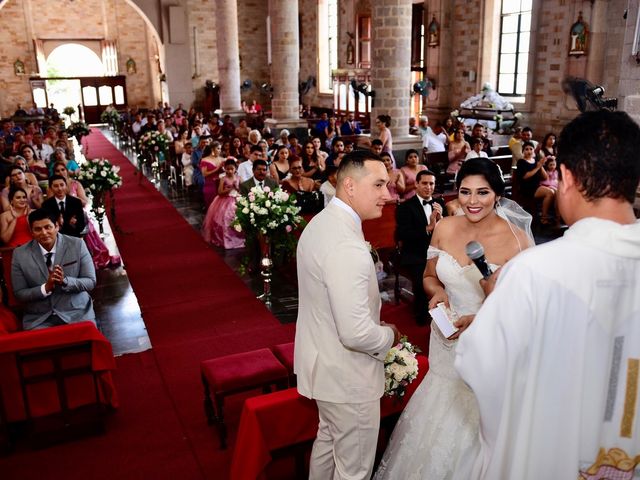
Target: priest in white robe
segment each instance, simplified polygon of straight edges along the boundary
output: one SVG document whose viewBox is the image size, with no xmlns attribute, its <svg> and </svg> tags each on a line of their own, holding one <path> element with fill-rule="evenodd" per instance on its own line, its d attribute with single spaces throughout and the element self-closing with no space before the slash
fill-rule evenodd
<svg viewBox="0 0 640 480">
<path fill-rule="evenodd" d="M 635 151 L 640 129 L 624 112 L 589 112 L 572 121 L 561 133 L 558 155 L 561 177 L 557 198 L 562 216 L 571 227 L 562 238 L 522 253 L 502 268 L 496 285 L 469 328 L 460 336 L 455 366 L 476 395 L 481 415 L 481 448 L 468 459 L 474 463 L 472 479 L 630 479 L 640 474 L 640 223 L 631 208 L 640 177 L 640 158 Z"/>
</svg>

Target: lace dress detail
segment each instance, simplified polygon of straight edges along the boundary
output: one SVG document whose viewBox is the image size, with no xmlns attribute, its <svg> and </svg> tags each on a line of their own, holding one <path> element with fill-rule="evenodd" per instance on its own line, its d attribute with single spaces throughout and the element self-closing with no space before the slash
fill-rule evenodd
<svg viewBox="0 0 640 480">
<path fill-rule="evenodd" d="M 374 478 L 376 480 L 443 480 L 453 478 L 454 471 L 471 467 L 467 459 L 476 457 L 472 454 L 479 448 L 479 415 L 476 400 L 471 390 L 460 378 L 454 367 L 456 340 L 447 340 L 433 323 L 430 339 L 429 371 L 400 417 Z M 438 257 L 436 272 L 449 298 L 450 307 L 460 316 L 477 313 L 485 296 L 478 282 L 481 276 L 474 264 L 462 266 L 449 253 L 430 246 L 427 259 Z M 458 478 L 469 478 L 469 475 L 458 472 Z"/>
</svg>

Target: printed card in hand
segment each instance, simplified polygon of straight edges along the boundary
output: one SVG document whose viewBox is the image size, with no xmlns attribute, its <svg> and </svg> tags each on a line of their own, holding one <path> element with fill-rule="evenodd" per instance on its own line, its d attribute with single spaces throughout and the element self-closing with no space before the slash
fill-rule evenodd
<svg viewBox="0 0 640 480">
<path fill-rule="evenodd" d="M 429 311 L 433 320 L 434 321 L 445 338 L 449 338 L 459 330 L 454 325 L 454 323 L 457 319 L 457 315 L 453 311 L 446 307 L 444 303 L 440 303 L 434 308 Z"/>
</svg>

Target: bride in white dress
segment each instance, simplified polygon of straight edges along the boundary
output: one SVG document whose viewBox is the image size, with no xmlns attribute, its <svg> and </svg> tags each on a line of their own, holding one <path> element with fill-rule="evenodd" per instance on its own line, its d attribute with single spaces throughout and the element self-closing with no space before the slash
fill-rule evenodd
<svg viewBox="0 0 640 480">
<path fill-rule="evenodd" d="M 457 478 L 468 478 L 463 471 L 472 465 L 465 465 L 465 459 L 475 459 L 471 452 L 478 447 L 479 414 L 474 394 L 461 380 L 454 368 L 455 350 L 457 338 L 468 326 L 484 300 L 484 294 L 479 282 L 481 274 L 465 253 L 465 245 L 474 239 L 484 246 L 486 260 L 494 271 L 522 250 L 533 244 L 530 228 L 531 217 L 512 201 L 499 200 L 504 191 L 504 182 L 497 166 L 487 159 L 478 158 L 466 161 L 458 173 L 458 200 L 465 215 L 444 218 L 437 225 L 430 245 L 424 279 L 425 290 L 431 298 L 428 308 L 433 308 L 437 303 L 444 302 L 459 316 L 460 330 L 450 339 L 444 338 L 435 324 L 432 324 L 429 352 L 429 371 L 400 417 L 374 478 L 376 480 L 430 480 L 451 479 L 457 469 Z M 502 205 L 508 203 L 508 211 Z"/>
</svg>

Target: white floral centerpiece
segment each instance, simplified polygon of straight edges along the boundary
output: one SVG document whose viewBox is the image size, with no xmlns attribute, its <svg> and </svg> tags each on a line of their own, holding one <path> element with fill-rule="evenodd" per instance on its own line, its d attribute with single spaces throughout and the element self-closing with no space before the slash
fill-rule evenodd
<svg viewBox="0 0 640 480">
<path fill-rule="evenodd" d="M 232 224 L 233 228 L 239 232 L 244 232 L 247 243 L 250 244 L 255 241 L 270 243 L 273 247 L 274 254 L 279 253 L 285 257 L 290 256 L 294 253 L 298 238 L 292 233 L 296 230 L 304 227 L 305 221 L 299 214 L 300 210 L 295 201 L 295 195 L 291 195 L 279 188 L 272 189 L 266 186 L 262 188 L 257 186 L 252 188 L 246 196 L 237 196 L 236 216 Z"/>
<path fill-rule="evenodd" d="M 100 228 L 100 234 L 103 230 L 103 220 L 106 212 L 104 200 L 106 191 L 111 193 L 113 189 L 119 188 L 122 184 L 122 178 L 119 173 L 120 167 L 113 165 L 106 158 L 95 158 L 87 161 L 81 165 L 77 179 L 92 197 L 92 211 L 95 216 Z M 114 208 L 112 202 L 112 213 Z"/>
<path fill-rule="evenodd" d="M 402 336 L 396 345 L 389 350 L 384 360 L 385 380 L 385 396 L 400 398 L 404 396 L 408 385 L 416 379 L 418 375 L 418 362 L 415 355 L 421 350 L 409 342 L 406 336 Z"/>
</svg>

